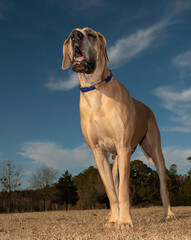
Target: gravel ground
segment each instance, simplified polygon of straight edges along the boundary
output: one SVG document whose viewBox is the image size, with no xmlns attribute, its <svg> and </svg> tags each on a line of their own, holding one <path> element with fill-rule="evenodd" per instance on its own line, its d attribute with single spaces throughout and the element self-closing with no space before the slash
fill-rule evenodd
<svg viewBox="0 0 191 240">
<path fill-rule="evenodd" d="M 65 240 L 63 239 L 72 240 L 122 240 L 131 239 L 135 240 L 140 239 L 164 239 L 191 240 L 191 207 L 174 207 L 173 210 L 176 216 L 176 220 L 170 220 L 166 222 L 162 217 L 163 215 L 163 211 L 162 207 L 150 207 L 148 208 L 142 208 L 132 209 L 131 211 L 134 223 L 134 229 L 130 229 L 120 230 L 116 227 L 109 228 L 104 226 L 107 221 L 106 218 L 109 212 L 108 210 L 96 210 L 74 211 L 39 212 L 29 213 L 7 214 L 0 214 L 0 240 L 21 240 L 19 239 L 28 240 Z"/>
</svg>

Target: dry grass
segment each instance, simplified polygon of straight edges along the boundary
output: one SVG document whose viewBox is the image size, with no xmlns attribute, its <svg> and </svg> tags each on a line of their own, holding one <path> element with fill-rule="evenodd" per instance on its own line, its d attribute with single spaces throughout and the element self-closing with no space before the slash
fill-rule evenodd
<svg viewBox="0 0 191 240">
<path fill-rule="evenodd" d="M 67 212 L 61 211 L 56 212 L 34 213 L 12 214 L 0 214 L 0 240 L 16 240 L 20 239 L 27 240 L 60 240 L 64 239 L 71 240 L 106 240 L 145 239 L 169 239 L 186 240 L 191 239 L 191 207 L 177 207 L 173 208 L 177 219 L 175 220 L 164 221 L 162 217 L 163 215 L 163 211 L 162 207 L 152 207 L 148 208 L 133 209 L 131 211 L 134 223 L 134 229 L 119 230 L 117 227 L 108 228 L 104 226 L 107 220 L 105 219 L 108 213 L 108 210 L 71 211 Z"/>
</svg>

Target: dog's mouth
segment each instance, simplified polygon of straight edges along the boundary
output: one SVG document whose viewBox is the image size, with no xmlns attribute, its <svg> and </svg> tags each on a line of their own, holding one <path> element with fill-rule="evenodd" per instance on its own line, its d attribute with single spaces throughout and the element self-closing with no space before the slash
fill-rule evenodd
<svg viewBox="0 0 191 240">
<path fill-rule="evenodd" d="M 76 47 L 75 49 L 74 56 L 74 64 L 75 62 L 78 63 L 82 63 L 80 62 L 85 61 L 85 58 L 81 52 L 79 48 L 80 47 Z"/>
<path fill-rule="evenodd" d="M 72 64 L 73 62 L 73 71 L 83 73 L 89 74 L 93 72 L 95 69 L 95 61 L 88 61 L 78 46 L 76 46 L 74 50 L 74 54 Z"/>
</svg>

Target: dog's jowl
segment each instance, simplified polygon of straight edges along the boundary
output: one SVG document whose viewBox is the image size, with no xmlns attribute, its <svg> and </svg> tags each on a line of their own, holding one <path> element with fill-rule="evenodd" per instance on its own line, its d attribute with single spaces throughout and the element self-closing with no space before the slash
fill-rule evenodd
<svg viewBox="0 0 191 240">
<path fill-rule="evenodd" d="M 80 108 L 81 126 L 84 138 L 89 147 L 92 149 L 96 165 L 98 169 L 106 190 L 110 203 L 111 211 L 107 225 L 119 224 L 121 228 L 133 226 L 130 211 L 129 188 L 130 164 L 130 158 L 139 143 L 143 152 L 146 156 L 156 168 L 160 179 L 160 189 L 164 210 L 164 214 L 166 218 L 175 218 L 170 206 L 168 192 L 166 185 L 165 172 L 165 163 L 161 148 L 161 143 L 159 130 L 153 113 L 147 106 L 131 97 L 128 91 L 112 74 L 106 65 L 109 61 L 106 50 L 106 41 L 103 35 L 89 28 L 80 29 L 76 28 L 71 33 L 64 43 L 63 50 L 64 57 L 62 66 L 63 70 L 69 68 L 71 63 L 74 71 L 78 74 L 80 86 Z M 115 157 L 112 170 L 108 160 L 109 153 L 112 153 Z"/>
</svg>

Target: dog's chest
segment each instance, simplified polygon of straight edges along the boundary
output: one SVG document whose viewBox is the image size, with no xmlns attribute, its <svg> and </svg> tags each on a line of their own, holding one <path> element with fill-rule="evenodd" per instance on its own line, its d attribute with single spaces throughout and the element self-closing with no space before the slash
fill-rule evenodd
<svg viewBox="0 0 191 240">
<path fill-rule="evenodd" d="M 94 146 L 98 146 L 103 149 L 103 150 L 111 153 L 115 153 L 116 151 L 115 140 L 116 130 L 115 132 L 115 127 L 113 119 L 114 118 L 112 110 L 112 108 L 109 113 L 108 110 L 106 114 L 105 108 L 101 109 L 100 109 L 92 111 L 86 111 L 86 116 L 81 117 L 81 122 L 83 134 L 86 141 L 89 145 Z"/>
</svg>

